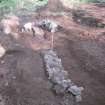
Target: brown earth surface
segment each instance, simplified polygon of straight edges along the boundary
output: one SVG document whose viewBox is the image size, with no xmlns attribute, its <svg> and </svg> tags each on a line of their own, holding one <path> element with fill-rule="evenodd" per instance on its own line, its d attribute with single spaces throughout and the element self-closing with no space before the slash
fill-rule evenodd
<svg viewBox="0 0 105 105">
<path fill-rule="evenodd" d="M 60 0 L 49 0 L 48 5 L 42 9 L 38 11 L 38 15 L 24 16 L 20 16 L 22 22 L 29 21 L 38 20 L 46 17 L 55 21 L 60 24 L 63 28 L 54 34 L 54 48 L 57 52 L 59 56 L 62 60 L 64 68 L 68 71 L 70 79 L 79 86 L 83 86 L 84 90 L 82 95 L 83 99 L 81 103 L 75 103 L 72 96 L 70 98 L 70 105 L 105 105 L 105 68 L 105 28 L 94 27 L 90 27 L 85 25 L 76 23 L 72 17 L 72 11 L 62 6 Z M 32 36 L 32 35 L 25 33 L 20 33 L 18 39 L 14 39 L 14 37 L 10 35 L 5 35 L 2 33 L 0 33 L 0 43 L 5 47 L 7 51 L 6 55 L 2 58 L 0 60 L 0 93 L 3 97 L 3 99 L 0 99 L 0 105 L 67 105 L 63 97 L 54 95 L 50 89 L 50 84 L 45 74 L 44 69 L 43 61 L 40 53 L 43 49 L 47 49 L 51 47 L 50 40 L 46 39 L 38 38 Z M 86 4 L 81 6 L 81 8 L 89 13 L 89 16 L 100 19 L 104 24 L 105 6 L 101 7 L 98 5 L 90 4 L 88 5 Z M 53 12 L 56 14 L 58 11 L 67 13 L 67 15 L 53 16 L 52 14 L 51 16 L 47 15 L 47 12 Z M 52 34 L 46 31 L 47 37 Z"/>
</svg>

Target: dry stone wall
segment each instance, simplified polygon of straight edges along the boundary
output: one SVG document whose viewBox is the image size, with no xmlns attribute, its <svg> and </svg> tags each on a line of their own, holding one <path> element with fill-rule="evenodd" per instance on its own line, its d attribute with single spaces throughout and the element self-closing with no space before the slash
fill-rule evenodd
<svg viewBox="0 0 105 105">
<path fill-rule="evenodd" d="M 70 78 L 69 80 L 68 73 L 68 72 L 64 70 L 63 66 L 62 65 L 61 59 L 58 57 L 56 52 L 52 50 L 46 50 L 48 51 L 44 51 L 43 54 L 44 61 L 46 69 L 46 72 L 48 76 L 48 78 L 52 84 L 52 88 L 56 93 L 57 94 L 65 94 L 66 92 L 71 94 L 75 96 L 77 102 L 81 101 L 82 100 L 81 93 L 83 89 L 83 87 L 79 87 L 72 82 Z"/>
</svg>

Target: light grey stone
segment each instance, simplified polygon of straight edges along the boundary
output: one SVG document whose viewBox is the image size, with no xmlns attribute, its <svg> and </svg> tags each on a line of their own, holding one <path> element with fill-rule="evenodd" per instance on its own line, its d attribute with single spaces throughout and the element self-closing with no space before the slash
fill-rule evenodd
<svg viewBox="0 0 105 105">
<path fill-rule="evenodd" d="M 81 95 L 81 91 L 83 90 L 83 87 L 78 87 L 75 85 L 73 86 L 72 86 L 67 90 L 70 91 L 73 95 L 78 96 L 76 95 Z"/>
<path fill-rule="evenodd" d="M 64 94 L 65 92 L 65 88 L 61 86 L 63 85 L 57 85 L 59 84 L 55 85 L 54 86 L 53 90 L 57 93 L 55 94 Z"/>
<path fill-rule="evenodd" d="M 72 85 L 72 81 L 69 79 L 65 79 L 67 80 L 63 80 L 61 83 L 64 88 L 67 88 L 71 86 Z"/>
<path fill-rule="evenodd" d="M 58 24 L 57 23 L 53 21 L 48 19 L 45 19 L 39 22 L 39 26 L 43 28 L 43 29 L 47 29 L 49 31 L 53 33 L 57 31 L 58 29 Z"/>
<path fill-rule="evenodd" d="M 6 50 L 0 43 L 0 58 L 4 56 L 6 52 Z"/>
<path fill-rule="evenodd" d="M 82 100 L 82 99 L 81 95 L 77 95 L 76 97 L 75 95 L 76 101 L 77 102 L 81 102 Z"/>
</svg>

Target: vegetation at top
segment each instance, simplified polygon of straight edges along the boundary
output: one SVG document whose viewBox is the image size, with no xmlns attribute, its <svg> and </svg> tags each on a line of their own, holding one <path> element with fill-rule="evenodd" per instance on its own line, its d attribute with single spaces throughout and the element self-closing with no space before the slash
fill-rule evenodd
<svg viewBox="0 0 105 105">
<path fill-rule="evenodd" d="M 16 13 L 17 10 L 21 10 L 22 9 L 26 10 L 30 12 L 31 11 L 35 11 L 38 7 L 43 6 L 46 4 L 47 4 L 48 0 L 0 0 L 0 16 L 4 15 L 2 14 L 11 13 Z"/>
</svg>

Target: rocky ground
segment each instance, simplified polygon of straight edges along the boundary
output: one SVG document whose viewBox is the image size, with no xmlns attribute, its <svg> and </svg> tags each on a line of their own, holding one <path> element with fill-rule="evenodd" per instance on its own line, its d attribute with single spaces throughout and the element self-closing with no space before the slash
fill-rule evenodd
<svg viewBox="0 0 105 105">
<path fill-rule="evenodd" d="M 40 20 L 46 17 L 55 21 L 60 24 L 63 28 L 54 34 L 54 48 L 57 52 L 59 57 L 62 59 L 63 65 L 66 71 L 68 71 L 70 79 L 79 86 L 83 86 L 84 90 L 82 95 L 83 99 L 81 103 L 76 103 L 72 95 L 69 98 L 69 105 L 105 105 L 105 81 L 104 83 L 105 75 L 105 30 L 104 24 L 105 20 L 104 15 L 105 7 L 98 4 L 88 4 L 82 5 L 80 11 L 72 10 L 62 6 L 61 2 L 58 0 L 50 0 L 47 6 L 43 8 L 36 13 L 28 16 L 20 16 L 21 22 Z M 27 33 L 20 33 L 18 39 L 14 39 L 14 37 L 10 35 L 5 35 L 2 33 L 0 33 L 0 42 L 7 51 L 5 55 L 0 60 L 0 80 L 1 78 L 0 85 L 0 105 L 68 105 L 66 101 L 67 96 L 66 98 L 60 95 L 56 95 L 51 91 L 50 86 L 51 85 L 48 80 L 46 74 L 45 76 L 43 61 L 40 52 L 44 49 L 49 49 L 51 46 L 50 40 L 37 37 L 33 37 L 33 36 Z M 46 31 L 47 38 L 52 34 Z"/>
</svg>

